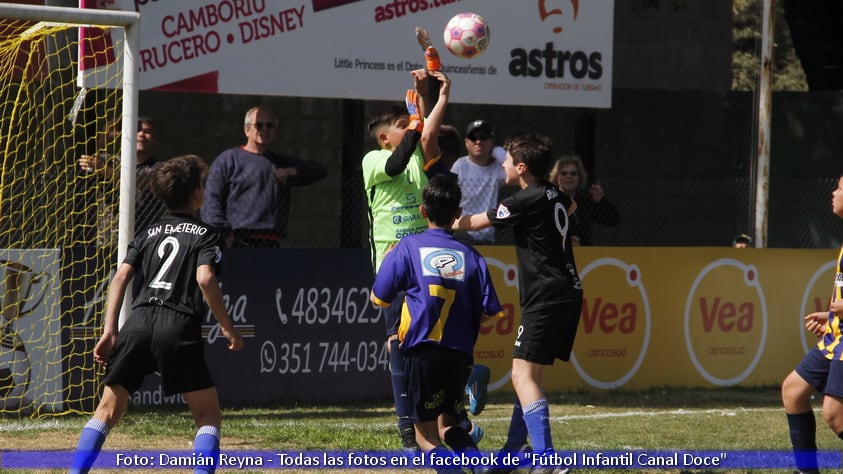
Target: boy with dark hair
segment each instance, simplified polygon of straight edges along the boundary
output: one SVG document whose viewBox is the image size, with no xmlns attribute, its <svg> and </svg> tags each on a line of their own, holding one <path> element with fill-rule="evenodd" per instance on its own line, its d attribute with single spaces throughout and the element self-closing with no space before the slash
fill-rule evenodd
<svg viewBox="0 0 843 474">
<path fill-rule="evenodd" d="M 384 254 L 402 237 L 423 232 L 427 227 L 419 209 L 422 199 L 422 190 L 428 179 L 428 174 L 439 158 L 438 137 L 450 90 L 450 81 L 443 72 L 415 70 L 410 73 L 413 78 L 415 88 L 408 91 L 406 97 L 406 109 L 398 106 L 385 109 L 372 118 L 368 125 L 369 134 L 377 142 L 379 149 L 368 152 L 362 160 L 363 181 L 369 209 L 371 261 L 374 273 L 378 273 Z M 406 385 L 397 337 L 400 304 L 392 304 L 392 309 L 385 312 L 388 350 L 390 355 L 390 371 L 399 432 L 403 448 L 413 450 L 417 449 L 413 425 L 404 409 L 406 393 Z M 424 116 L 428 103 L 425 93 L 428 81 L 436 79 L 439 83 L 439 97 L 426 120 Z M 404 295 L 398 294 L 395 300 L 400 303 Z"/>
<path fill-rule="evenodd" d="M 519 267 L 519 284 L 521 317 L 513 352 L 512 381 L 517 397 L 504 450 L 517 451 L 525 449 L 528 434 L 534 453 L 543 454 L 553 452 L 548 403 L 541 385 L 544 368 L 553 364 L 556 359 L 569 360 L 580 317 L 582 301 L 582 286 L 577 271 L 568 232 L 568 218 L 577 205 L 556 187 L 545 180 L 552 155 L 550 139 L 537 133 L 523 133 L 505 141 L 506 157 L 503 166 L 507 185 L 518 185 L 521 189 L 501 202 L 497 209 L 460 218 L 451 228 L 464 231 L 481 229 L 490 226 L 512 228 Z"/>
<path fill-rule="evenodd" d="M 201 324 L 204 313 L 203 297 L 219 323 L 230 350 L 239 351 L 243 346 L 243 340 L 229 317 L 215 273 L 221 257 L 217 236 L 210 227 L 194 217 L 202 204 L 207 165 L 195 154 L 170 159 L 156 167 L 151 185 L 156 196 L 166 204 L 170 213 L 137 234 L 111 282 L 107 301 L 104 331 L 94 350 L 94 360 L 106 366 L 103 394 L 96 411 L 81 433 L 71 470 L 74 474 L 88 472 L 99 453 L 107 435 L 127 410 L 129 397 L 140 387 L 145 376 L 154 371 L 160 372 L 165 395 L 181 393 L 186 401 L 198 429 L 194 442 L 195 456 L 213 460 L 210 466 L 197 467 L 194 472 L 214 472 L 219 443 L 221 413 L 217 393 L 204 358 Z M 126 289 L 137 272 L 142 275 L 143 283 L 134 298 L 132 315 L 118 331 L 118 318 Z"/>
<path fill-rule="evenodd" d="M 472 364 L 474 346 L 482 319 L 503 315 L 484 259 L 476 250 L 456 240 L 449 229 L 460 212 L 461 191 L 454 175 L 435 175 L 425 187 L 419 213 L 428 220 L 428 229 L 423 233 L 402 238 L 386 256 L 376 277 L 371 294 L 372 303 L 388 308 L 398 293 L 407 292 L 401 304 L 401 319 L 397 335 L 409 389 L 407 395 L 407 417 L 414 423 L 416 440 L 422 452 L 436 452 L 445 458 L 452 455 L 441 443 L 443 439 L 451 449 L 459 452 L 477 450 L 476 443 L 458 423 L 464 411 L 464 392 L 468 370 Z"/>
</svg>

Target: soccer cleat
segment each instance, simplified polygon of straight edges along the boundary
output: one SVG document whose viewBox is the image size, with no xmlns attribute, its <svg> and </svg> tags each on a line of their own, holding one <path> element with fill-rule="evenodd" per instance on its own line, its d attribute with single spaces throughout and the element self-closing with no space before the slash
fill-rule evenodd
<svg viewBox="0 0 843 474">
<path fill-rule="evenodd" d="M 415 453 L 420 452 L 420 448 L 416 441 L 415 436 L 415 428 L 412 425 L 408 426 L 399 426 L 399 434 L 402 444 L 402 451 L 409 453 Z"/>
<path fill-rule="evenodd" d="M 531 445 L 524 444 L 515 449 L 511 449 L 505 448 L 497 452 L 495 456 L 499 459 L 501 459 L 507 454 L 514 455 L 520 458 L 519 465 L 517 466 L 493 466 L 482 468 L 479 472 L 482 474 L 508 474 L 513 472 L 520 467 L 524 467 L 529 466 L 527 457 L 532 451 Z"/>
<path fill-rule="evenodd" d="M 569 468 L 562 466 L 535 466 L 537 467 L 532 467 L 529 471 L 530 474 L 568 474 L 571 470 Z M 552 454 L 554 450 L 550 449 L 545 452 L 545 454 Z"/>
<path fill-rule="evenodd" d="M 490 370 L 487 366 L 477 364 L 473 366 L 466 385 L 466 393 L 469 399 L 469 412 L 475 416 L 480 414 L 485 407 L 487 400 L 487 390 L 490 379 Z"/>
<path fill-rule="evenodd" d="M 438 52 L 434 46 L 433 46 L 428 33 L 422 28 L 416 26 L 415 31 L 417 40 L 424 51 L 425 59 L 425 69 L 429 71 L 436 71 L 441 70 L 441 63 Z"/>
<path fill-rule="evenodd" d="M 476 445 L 480 445 L 479 444 L 482 439 L 484 435 L 484 431 L 479 425 L 474 422 L 471 422 L 472 429 L 469 433 L 469 435 L 472 439 Z"/>
<path fill-rule="evenodd" d="M 572 471 L 568 468 L 556 467 L 538 467 L 530 469 L 529 474 L 567 474 Z"/>
<path fill-rule="evenodd" d="M 408 124 L 407 130 L 417 130 L 420 134 L 423 129 L 423 120 L 420 114 L 419 100 L 418 93 L 413 89 L 408 89 L 405 98 L 405 103 L 407 110 L 410 115 L 409 126 Z"/>
</svg>

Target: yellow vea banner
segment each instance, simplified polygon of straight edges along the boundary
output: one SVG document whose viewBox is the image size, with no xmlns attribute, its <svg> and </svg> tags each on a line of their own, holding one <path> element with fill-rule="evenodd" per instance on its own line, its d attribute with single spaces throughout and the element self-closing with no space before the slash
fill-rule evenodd
<svg viewBox="0 0 843 474">
<path fill-rule="evenodd" d="M 837 250 L 752 249 L 667 247 L 649 248 L 576 247 L 575 256 L 584 287 L 584 300 L 571 363 L 558 361 L 545 374 L 546 390 L 643 389 L 666 386 L 677 387 L 758 386 L 777 385 L 817 340 L 804 330 L 802 318 L 808 313 L 827 310 L 836 271 Z M 492 368 L 491 391 L 512 391 L 510 380 L 511 353 L 520 318 L 518 299 L 518 265 L 512 247 L 479 247 L 487 261 L 506 315 L 494 323 L 483 327 L 475 349 L 475 362 Z"/>
</svg>

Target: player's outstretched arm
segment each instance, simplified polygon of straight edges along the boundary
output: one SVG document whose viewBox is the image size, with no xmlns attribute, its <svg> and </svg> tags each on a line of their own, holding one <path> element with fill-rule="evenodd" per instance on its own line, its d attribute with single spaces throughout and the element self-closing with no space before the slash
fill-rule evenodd
<svg viewBox="0 0 843 474">
<path fill-rule="evenodd" d="M 235 327 L 228 313 L 223 299 L 223 295 L 213 269 L 210 265 L 202 265 L 197 268 L 196 277 L 204 298 L 216 319 L 220 325 L 223 335 L 229 342 L 228 349 L 235 351 L 240 351 L 243 347 L 243 339 Z"/>
<path fill-rule="evenodd" d="M 454 231 L 473 231 L 483 229 L 491 226 L 491 223 L 486 213 L 477 213 L 477 214 L 462 216 L 454 221 L 454 223 L 451 228 Z"/>
<path fill-rule="evenodd" d="M 422 149 L 424 153 L 424 160 L 426 163 L 439 156 L 438 138 L 441 125 L 443 121 L 450 91 L 450 80 L 442 71 L 429 71 L 428 81 L 434 78 L 439 81 L 439 98 L 425 121 L 425 123 L 421 138 Z"/>
<path fill-rule="evenodd" d="M 106 313 L 103 334 L 94 349 L 94 358 L 97 363 L 103 364 L 107 364 L 109 358 L 117 338 L 119 317 L 124 299 L 125 292 L 135 273 L 134 269 L 130 264 L 123 263 L 118 268 L 110 284 L 106 306 Z"/>
<path fill-rule="evenodd" d="M 828 312 L 817 312 L 806 315 L 804 318 L 806 330 L 818 337 L 820 337 L 826 332 L 828 321 Z"/>
</svg>

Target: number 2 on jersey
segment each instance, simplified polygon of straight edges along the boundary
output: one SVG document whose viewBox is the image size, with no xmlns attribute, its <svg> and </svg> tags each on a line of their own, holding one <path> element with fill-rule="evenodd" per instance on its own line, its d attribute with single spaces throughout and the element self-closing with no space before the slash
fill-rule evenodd
<svg viewBox="0 0 843 474">
<path fill-rule="evenodd" d="M 168 235 L 159 245 L 156 252 L 158 256 L 162 261 L 160 268 L 150 283 L 148 287 L 157 289 L 170 290 L 173 283 L 163 280 L 174 261 L 179 251 L 179 241 L 174 237 Z"/>
</svg>

